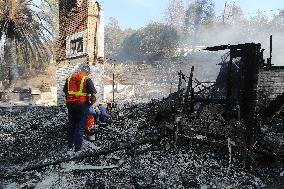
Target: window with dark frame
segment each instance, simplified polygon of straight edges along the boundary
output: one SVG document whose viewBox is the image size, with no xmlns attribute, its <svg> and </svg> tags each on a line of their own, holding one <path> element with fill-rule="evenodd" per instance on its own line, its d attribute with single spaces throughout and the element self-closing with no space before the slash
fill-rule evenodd
<svg viewBox="0 0 284 189">
<path fill-rule="evenodd" d="M 70 41 L 70 45 L 71 53 L 73 54 L 82 53 L 83 51 L 83 37 L 81 37 Z"/>
</svg>

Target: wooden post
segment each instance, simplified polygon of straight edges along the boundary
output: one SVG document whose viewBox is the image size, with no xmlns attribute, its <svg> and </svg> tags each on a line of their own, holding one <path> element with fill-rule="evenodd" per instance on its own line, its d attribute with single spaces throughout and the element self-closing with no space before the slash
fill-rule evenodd
<svg viewBox="0 0 284 189">
<path fill-rule="evenodd" d="M 194 113 L 194 102 L 195 104 L 194 99 L 195 101 L 194 97 L 195 99 L 194 94 L 194 89 L 192 86 L 190 93 L 191 98 L 190 105 L 190 113 Z"/>
<path fill-rule="evenodd" d="M 113 93 L 113 97 L 112 98 L 114 103 L 114 87 L 115 83 L 114 80 L 115 76 L 113 72 L 113 87 L 112 85 Z"/>
<path fill-rule="evenodd" d="M 258 77 L 260 66 L 263 59 L 260 52 L 261 46 L 260 44 L 256 44 L 258 45 L 248 47 L 245 49 L 246 53 L 246 56 L 244 60 L 243 66 L 244 66 L 242 91 L 241 92 L 241 117 L 244 122 L 246 131 L 246 148 L 251 149 L 253 145 L 257 140 L 258 134 L 260 133 L 260 129 L 256 117 L 257 92 Z M 251 164 L 247 158 L 245 166 Z"/>
<path fill-rule="evenodd" d="M 189 77 L 186 93 L 186 102 L 188 102 L 189 100 L 189 96 L 190 94 L 190 107 L 189 112 L 192 113 L 194 112 L 194 95 L 193 82 L 193 78 L 194 66 L 192 66 L 191 69 L 190 77 Z M 185 103 L 185 107 L 184 107 L 186 111 L 188 111 L 187 104 L 188 103 Z"/>
<path fill-rule="evenodd" d="M 180 92 L 181 86 L 181 76 L 182 78 L 181 73 L 181 69 L 179 73 L 178 71 L 179 79 L 178 88 L 178 92 Z"/>
<path fill-rule="evenodd" d="M 188 84 L 186 92 L 186 96 L 188 99 L 189 95 L 189 94 L 192 88 L 192 86 L 193 82 L 192 84 L 193 79 L 193 75 L 194 67 L 193 65 L 191 68 L 190 78 L 189 76 Z"/>
<path fill-rule="evenodd" d="M 113 81 L 112 85 L 112 89 L 113 95 L 112 93 L 112 98 L 113 104 L 115 102 L 114 97 L 115 99 L 114 95 L 114 91 L 115 79 L 114 68 L 115 70 L 115 64 L 113 64 L 113 76 L 112 77 Z"/>
<path fill-rule="evenodd" d="M 230 60 L 228 64 L 227 77 L 227 87 L 226 102 L 225 115 L 225 119 L 226 123 L 228 123 L 230 115 L 229 115 L 231 112 L 232 104 L 231 106 L 232 100 L 232 68 L 233 54 L 233 52 L 234 54 L 233 49 L 230 49 Z"/>
</svg>

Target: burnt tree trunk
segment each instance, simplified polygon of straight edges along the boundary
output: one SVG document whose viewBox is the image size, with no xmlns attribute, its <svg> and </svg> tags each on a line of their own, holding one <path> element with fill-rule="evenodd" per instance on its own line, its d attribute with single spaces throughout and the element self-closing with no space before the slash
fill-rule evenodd
<svg viewBox="0 0 284 189">
<path fill-rule="evenodd" d="M 12 90 L 14 87 L 15 83 L 19 76 L 17 64 L 17 59 L 16 44 L 14 39 L 8 38 L 7 38 L 5 46 L 5 49 L 4 60 L 6 68 L 9 70 L 8 77 L 9 82 L 8 87 L 7 85 L 8 90 Z"/>
</svg>

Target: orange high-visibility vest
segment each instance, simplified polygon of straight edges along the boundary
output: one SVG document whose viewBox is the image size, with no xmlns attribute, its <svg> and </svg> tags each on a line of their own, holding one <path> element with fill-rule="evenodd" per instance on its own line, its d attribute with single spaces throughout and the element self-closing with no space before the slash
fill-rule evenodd
<svg viewBox="0 0 284 189">
<path fill-rule="evenodd" d="M 85 104 L 89 102 L 91 94 L 88 94 L 86 91 L 86 83 L 88 79 L 88 76 L 83 72 L 78 72 L 80 73 L 75 73 L 71 75 L 71 76 L 67 78 L 68 92 L 66 98 L 66 103 L 69 104 Z"/>
</svg>

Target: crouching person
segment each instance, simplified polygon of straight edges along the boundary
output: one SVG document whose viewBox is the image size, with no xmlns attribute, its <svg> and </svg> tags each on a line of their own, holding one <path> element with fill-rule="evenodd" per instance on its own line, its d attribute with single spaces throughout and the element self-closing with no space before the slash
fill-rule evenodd
<svg viewBox="0 0 284 189">
<path fill-rule="evenodd" d="M 100 125 L 103 124 L 104 124 L 110 120 L 111 118 L 110 114 L 107 113 L 108 105 L 106 103 L 102 102 L 99 102 L 101 103 L 95 105 L 94 107 L 90 107 L 89 110 L 89 114 L 93 116 L 95 120 L 95 123 Z"/>
<path fill-rule="evenodd" d="M 102 102 L 100 103 L 99 104 L 98 109 L 100 113 L 98 117 L 98 119 L 100 123 L 100 124 L 104 124 L 110 121 L 111 117 L 110 114 L 107 113 L 107 104 L 103 102 Z"/>
</svg>

